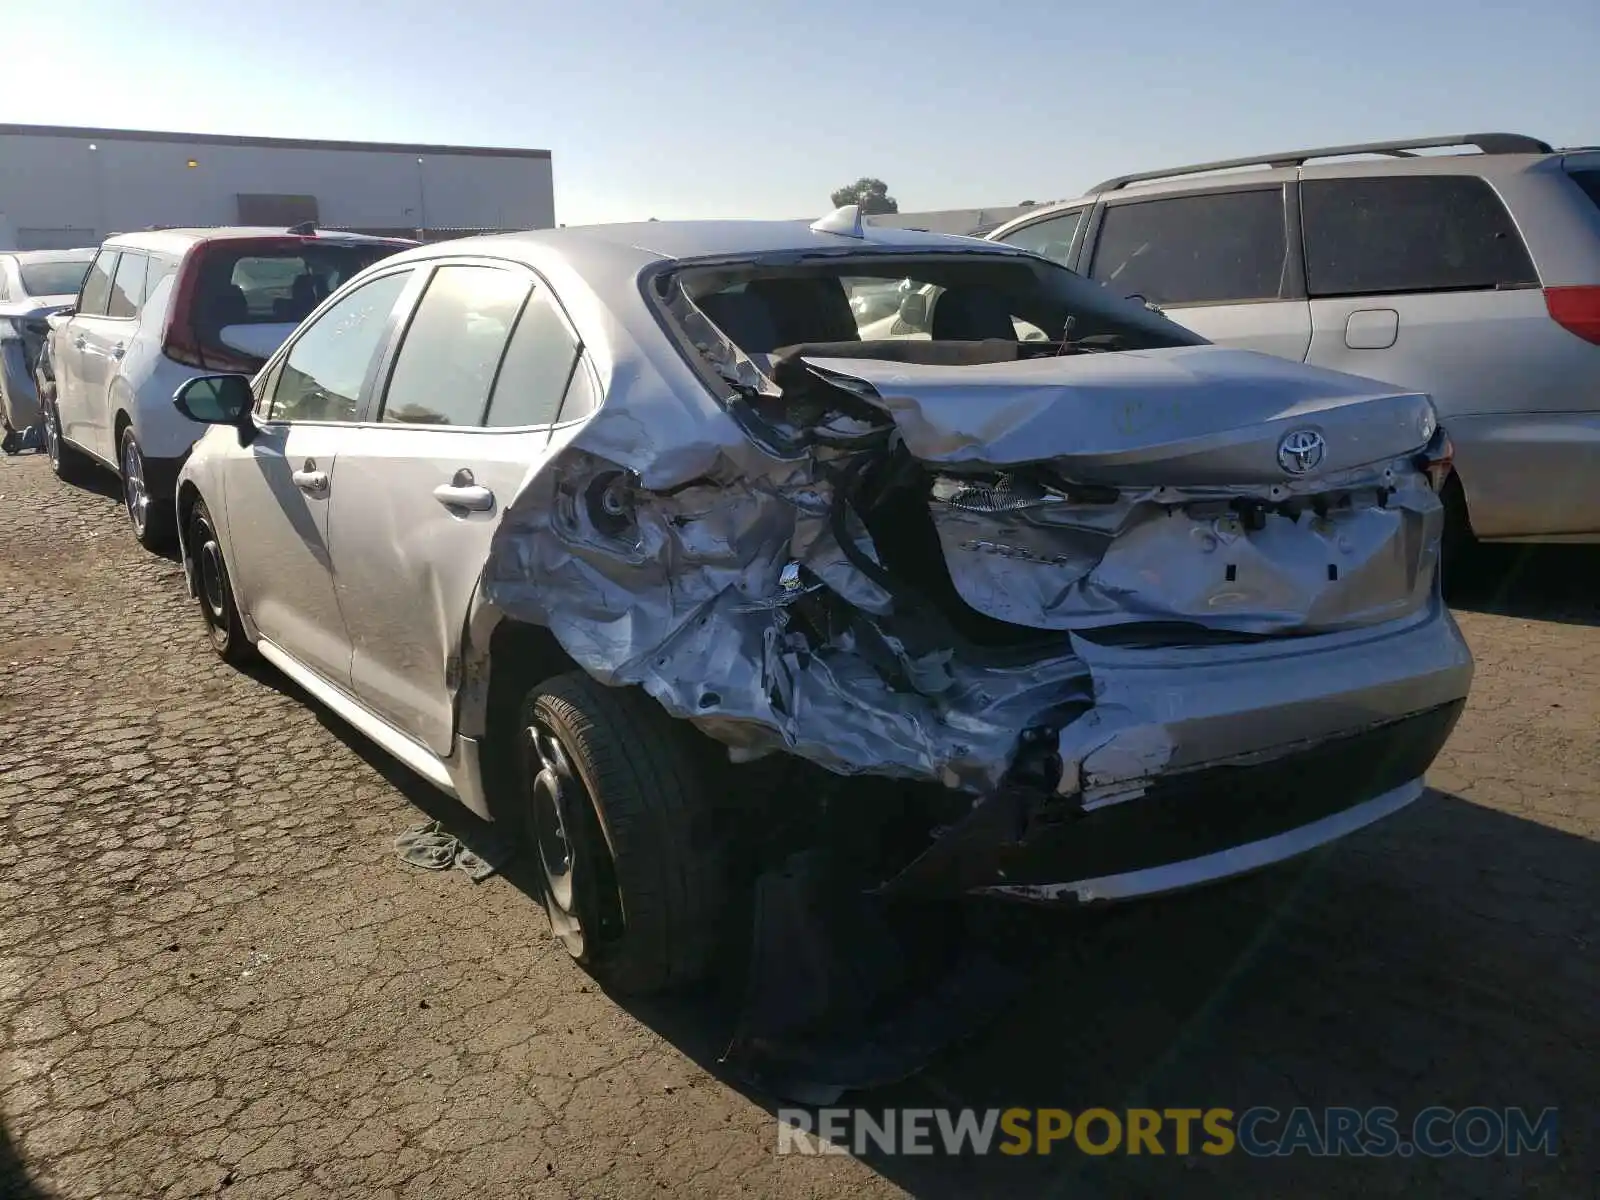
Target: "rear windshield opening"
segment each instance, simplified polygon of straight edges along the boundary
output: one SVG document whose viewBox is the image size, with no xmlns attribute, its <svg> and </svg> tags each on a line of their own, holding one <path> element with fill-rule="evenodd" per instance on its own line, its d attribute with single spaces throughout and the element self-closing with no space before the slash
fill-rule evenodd
<svg viewBox="0 0 1600 1200">
<path fill-rule="evenodd" d="M 23 289 L 28 296 L 77 295 L 90 265 L 90 259 L 74 259 L 74 260 L 42 261 L 20 264 L 19 268 Z"/>
<path fill-rule="evenodd" d="M 209 247 L 201 266 L 194 302 L 194 318 L 216 331 L 234 325 L 297 324 L 330 294 L 363 268 L 394 253 L 397 247 L 380 244 L 368 246 L 286 244 L 281 250 L 261 247 L 231 248 L 224 242 Z"/>
<path fill-rule="evenodd" d="M 912 344 L 998 342 L 1039 349 L 1090 340 L 1105 341 L 1103 348 L 1141 349 L 1202 343 L 1201 339 L 1141 305 L 1123 300 L 1054 263 L 1008 255 L 969 252 L 939 255 L 849 255 L 811 263 L 752 263 L 684 270 L 680 278 L 684 290 L 706 318 L 746 355 L 768 355 L 785 347 L 865 343 L 861 350 L 893 342 L 893 358 L 914 360 L 920 356 Z"/>
</svg>

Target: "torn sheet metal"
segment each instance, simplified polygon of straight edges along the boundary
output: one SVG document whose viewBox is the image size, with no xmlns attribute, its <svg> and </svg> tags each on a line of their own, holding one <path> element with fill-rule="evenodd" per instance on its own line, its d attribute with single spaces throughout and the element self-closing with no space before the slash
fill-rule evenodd
<svg viewBox="0 0 1600 1200">
<path fill-rule="evenodd" d="M 531 484 L 503 518 L 486 570 L 485 593 L 501 609 L 549 627 L 577 664 L 604 682 L 640 684 L 674 715 L 687 719 L 746 755 L 783 748 L 843 774 L 870 772 L 986 791 L 997 785 L 1012 760 L 1019 732 L 1044 712 L 1088 703 L 1088 675 L 1064 640 L 1056 653 L 1007 664 L 957 659 L 948 648 L 920 654 L 868 625 L 844 626 L 822 646 L 790 630 L 786 610 L 793 563 L 807 569 L 847 606 L 870 613 L 886 600 L 878 586 L 848 565 L 819 527 L 819 488 L 805 473 L 785 467 L 757 485 L 742 477 L 697 484 L 668 495 L 628 493 L 611 528 L 593 516 L 607 511 L 606 488 L 627 488 L 623 471 L 581 452 L 573 452 Z M 899 688 L 884 678 L 884 655 L 894 662 Z"/>
<path fill-rule="evenodd" d="M 1402 455 L 1431 436 L 1434 416 L 1427 398 L 1255 355 L 1209 347 L 1055 357 L 952 368 L 865 359 L 805 360 L 823 386 L 787 396 L 700 317 L 695 340 L 733 390 L 723 403 L 614 402 L 644 388 L 640 378 L 615 380 L 605 404 L 505 510 L 485 570 L 484 597 L 504 613 L 548 627 L 579 666 L 609 684 L 636 684 L 745 758 L 782 749 L 840 773 L 931 780 L 984 795 L 997 789 L 1014 765 L 1023 731 L 1061 727 L 1092 707 L 1096 681 L 1070 643 L 1070 632 L 1161 621 L 1265 635 L 1341 628 L 1404 615 L 1427 598 L 1440 519 L 1439 502 Z M 884 487 L 915 490 L 960 603 L 1015 630 L 1009 655 L 958 640 L 916 594 L 892 594 L 886 562 L 905 547 L 869 534 L 872 507 L 853 488 L 895 456 L 907 470 Z M 1282 433 L 1304 427 L 1319 430 L 1327 458 L 1315 475 L 1288 481 L 1276 458 Z M 1014 466 L 1043 463 L 1052 481 L 1024 480 Z"/>
<path fill-rule="evenodd" d="M 1166 621 L 1259 635 L 1318 632 L 1375 623 L 1403 616 L 1428 602 L 1444 510 L 1425 480 L 1402 461 L 1320 482 L 1324 490 L 1295 503 L 1248 505 L 1241 514 L 1235 501 L 1253 498 L 1248 488 L 1227 496 L 1210 489 L 1163 488 L 1121 493 L 1113 503 L 1061 503 L 1053 507 L 989 514 L 934 496 L 930 505 L 953 582 L 966 604 L 996 619 L 1039 628 L 1069 630 Z"/>
</svg>

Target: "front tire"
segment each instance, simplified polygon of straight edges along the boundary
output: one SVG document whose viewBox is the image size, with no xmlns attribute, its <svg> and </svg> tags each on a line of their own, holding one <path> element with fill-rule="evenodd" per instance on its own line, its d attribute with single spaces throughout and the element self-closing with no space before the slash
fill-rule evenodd
<svg viewBox="0 0 1600 1200">
<path fill-rule="evenodd" d="M 124 507 L 136 538 L 145 549 L 156 552 L 166 549 L 172 542 L 175 525 L 173 497 L 154 494 L 147 483 L 144 457 L 131 425 L 123 430 L 119 446 L 119 465 L 123 488 Z"/>
<path fill-rule="evenodd" d="M 222 661 L 239 667 L 255 657 L 255 651 L 245 635 L 220 544 L 209 510 L 203 501 L 197 500 L 189 516 L 187 542 L 194 564 L 196 595 L 212 647 Z"/>
<path fill-rule="evenodd" d="M 542 880 L 553 929 L 570 954 L 606 986 L 621 993 L 644 994 L 687 985 L 705 976 L 717 945 L 728 894 L 723 837 L 713 814 L 706 772 L 690 741 L 691 731 L 640 690 L 608 687 L 576 671 L 550 679 L 526 693 L 519 716 L 519 776 L 523 828 Z"/>
</svg>

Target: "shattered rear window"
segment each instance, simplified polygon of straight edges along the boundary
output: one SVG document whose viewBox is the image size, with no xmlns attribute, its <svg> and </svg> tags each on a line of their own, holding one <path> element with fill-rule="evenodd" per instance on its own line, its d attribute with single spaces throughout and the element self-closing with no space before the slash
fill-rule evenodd
<svg viewBox="0 0 1600 1200">
<path fill-rule="evenodd" d="M 1193 344 L 1202 340 L 1140 305 L 1123 301 L 1065 268 L 1030 258 L 968 251 L 935 255 L 851 254 L 812 262 L 760 262 L 683 270 L 682 288 L 705 318 L 746 355 L 766 355 L 784 347 L 821 343 L 899 341 L 1057 343 L 1095 337 L 1121 339 L 1120 349 Z"/>
</svg>

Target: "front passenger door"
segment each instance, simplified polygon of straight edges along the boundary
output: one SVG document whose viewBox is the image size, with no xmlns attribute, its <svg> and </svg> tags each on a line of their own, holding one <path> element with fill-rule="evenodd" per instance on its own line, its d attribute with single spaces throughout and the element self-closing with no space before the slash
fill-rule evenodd
<svg viewBox="0 0 1600 1200">
<path fill-rule="evenodd" d="M 248 448 L 225 458 L 224 488 L 227 530 L 237 600 L 264 638 L 327 681 L 349 690 L 350 647 L 334 588 L 330 564 L 329 509 L 343 482 L 338 476 L 339 454 L 355 431 L 381 351 L 392 330 L 393 316 L 403 303 L 413 272 L 402 269 L 372 279 L 331 304 L 299 331 L 268 375 L 257 404 L 256 436 Z"/>
</svg>

